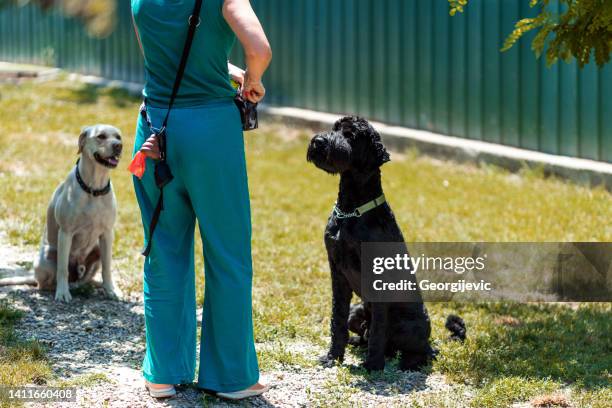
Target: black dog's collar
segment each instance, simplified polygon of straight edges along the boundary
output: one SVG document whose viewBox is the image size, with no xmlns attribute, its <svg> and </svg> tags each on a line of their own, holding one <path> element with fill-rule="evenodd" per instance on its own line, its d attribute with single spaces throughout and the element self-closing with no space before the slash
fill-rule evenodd
<svg viewBox="0 0 612 408">
<path fill-rule="evenodd" d="M 336 218 L 340 219 L 356 217 L 361 217 L 365 213 L 381 205 L 387 201 L 383 193 L 380 196 L 356 208 L 353 212 L 347 213 L 341 211 L 337 204 L 334 205 L 333 212 Z"/>
<path fill-rule="evenodd" d="M 110 180 L 104 188 L 96 190 L 97 189 L 93 189 L 86 184 L 81 177 L 78 166 L 80 159 L 76 161 L 75 173 L 76 179 L 78 183 L 83 190 L 89 194 L 93 196 L 100 196 L 108 194 L 111 190 L 111 185 Z"/>
</svg>

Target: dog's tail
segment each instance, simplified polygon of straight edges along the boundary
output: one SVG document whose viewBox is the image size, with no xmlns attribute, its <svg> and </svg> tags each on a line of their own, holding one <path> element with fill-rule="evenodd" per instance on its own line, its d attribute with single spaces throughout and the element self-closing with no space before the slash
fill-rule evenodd
<svg viewBox="0 0 612 408">
<path fill-rule="evenodd" d="M 16 277 L 6 278 L 0 279 L 0 286 L 4 286 L 23 285 L 37 286 L 38 284 L 34 277 L 28 276 L 24 276 L 22 277 Z"/>
<path fill-rule="evenodd" d="M 464 321 L 458 315 L 451 314 L 447 318 L 445 326 L 451 333 L 450 339 L 453 340 L 464 341 L 466 338 L 466 326 Z"/>
</svg>

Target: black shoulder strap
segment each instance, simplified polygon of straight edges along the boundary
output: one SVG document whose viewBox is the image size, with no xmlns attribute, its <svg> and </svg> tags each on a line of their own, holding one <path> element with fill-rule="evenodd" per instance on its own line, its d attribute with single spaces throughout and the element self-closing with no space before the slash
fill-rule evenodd
<svg viewBox="0 0 612 408">
<path fill-rule="evenodd" d="M 196 29 L 200 24 L 201 20 L 200 15 L 203 0 L 195 0 L 194 9 L 188 20 L 189 27 L 180 62 L 177 71 L 166 115 L 158 133 L 159 141 L 160 159 L 161 163 L 156 163 L 156 177 L 157 179 L 158 166 L 165 166 L 168 177 L 172 178 L 172 176 L 166 162 L 166 129 L 170 113 L 174 103 L 180 87 L 195 34 Z M 163 185 L 159 185 L 160 195 L 152 216 L 149 228 L 149 237 L 147 245 L 142 254 L 146 257 L 150 254 L 154 232 L 163 208 Z"/>
<path fill-rule="evenodd" d="M 180 62 L 178 67 L 168 108 L 166 115 L 162 124 L 162 129 L 167 126 L 170 110 L 171 110 L 175 101 L 184 74 L 194 37 L 196 29 L 200 24 L 201 20 L 200 16 L 203 0 L 195 0 L 195 3 L 193 11 L 188 20 L 189 27 Z"/>
</svg>

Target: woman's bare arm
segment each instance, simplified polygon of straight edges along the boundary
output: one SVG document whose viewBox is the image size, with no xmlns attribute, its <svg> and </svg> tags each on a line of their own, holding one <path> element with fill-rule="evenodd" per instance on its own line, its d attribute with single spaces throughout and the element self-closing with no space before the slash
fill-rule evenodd
<svg viewBox="0 0 612 408">
<path fill-rule="evenodd" d="M 247 68 L 243 90 L 246 97 L 254 102 L 261 100 L 265 94 L 265 90 L 261 83 L 261 79 L 270 62 L 272 57 L 272 53 L 270 45 L 260 22 L 252 8 L 249 0 L 224 0 L 223 13 L 225 19 L 236 35 L 244 49 Z"/>
</svg>

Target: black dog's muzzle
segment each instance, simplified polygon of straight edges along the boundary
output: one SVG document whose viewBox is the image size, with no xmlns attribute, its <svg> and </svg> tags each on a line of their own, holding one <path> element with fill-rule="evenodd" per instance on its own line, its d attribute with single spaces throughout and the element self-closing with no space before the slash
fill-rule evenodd
<svg viewBox="0 0 612 408">
<path fill-rule="evenodd" d="M 307 161 L 315 163 L 319 162 L 327 156 L 327 151 L 326 147 L 327 143 L 324 137 L 317 134 L 311 141 L 307 150 Z"/>
<path fill-rule="evenodd" d="M 307 160 L 313 163 L 319 168 L 331 174 L 339 173 L 345 170 L 349 167 L 351 154 L 351 146 L 341 133 L 335 132 L 322 134 L 314 136 L 309 145 L 307 156 Z"/>
</svg>

